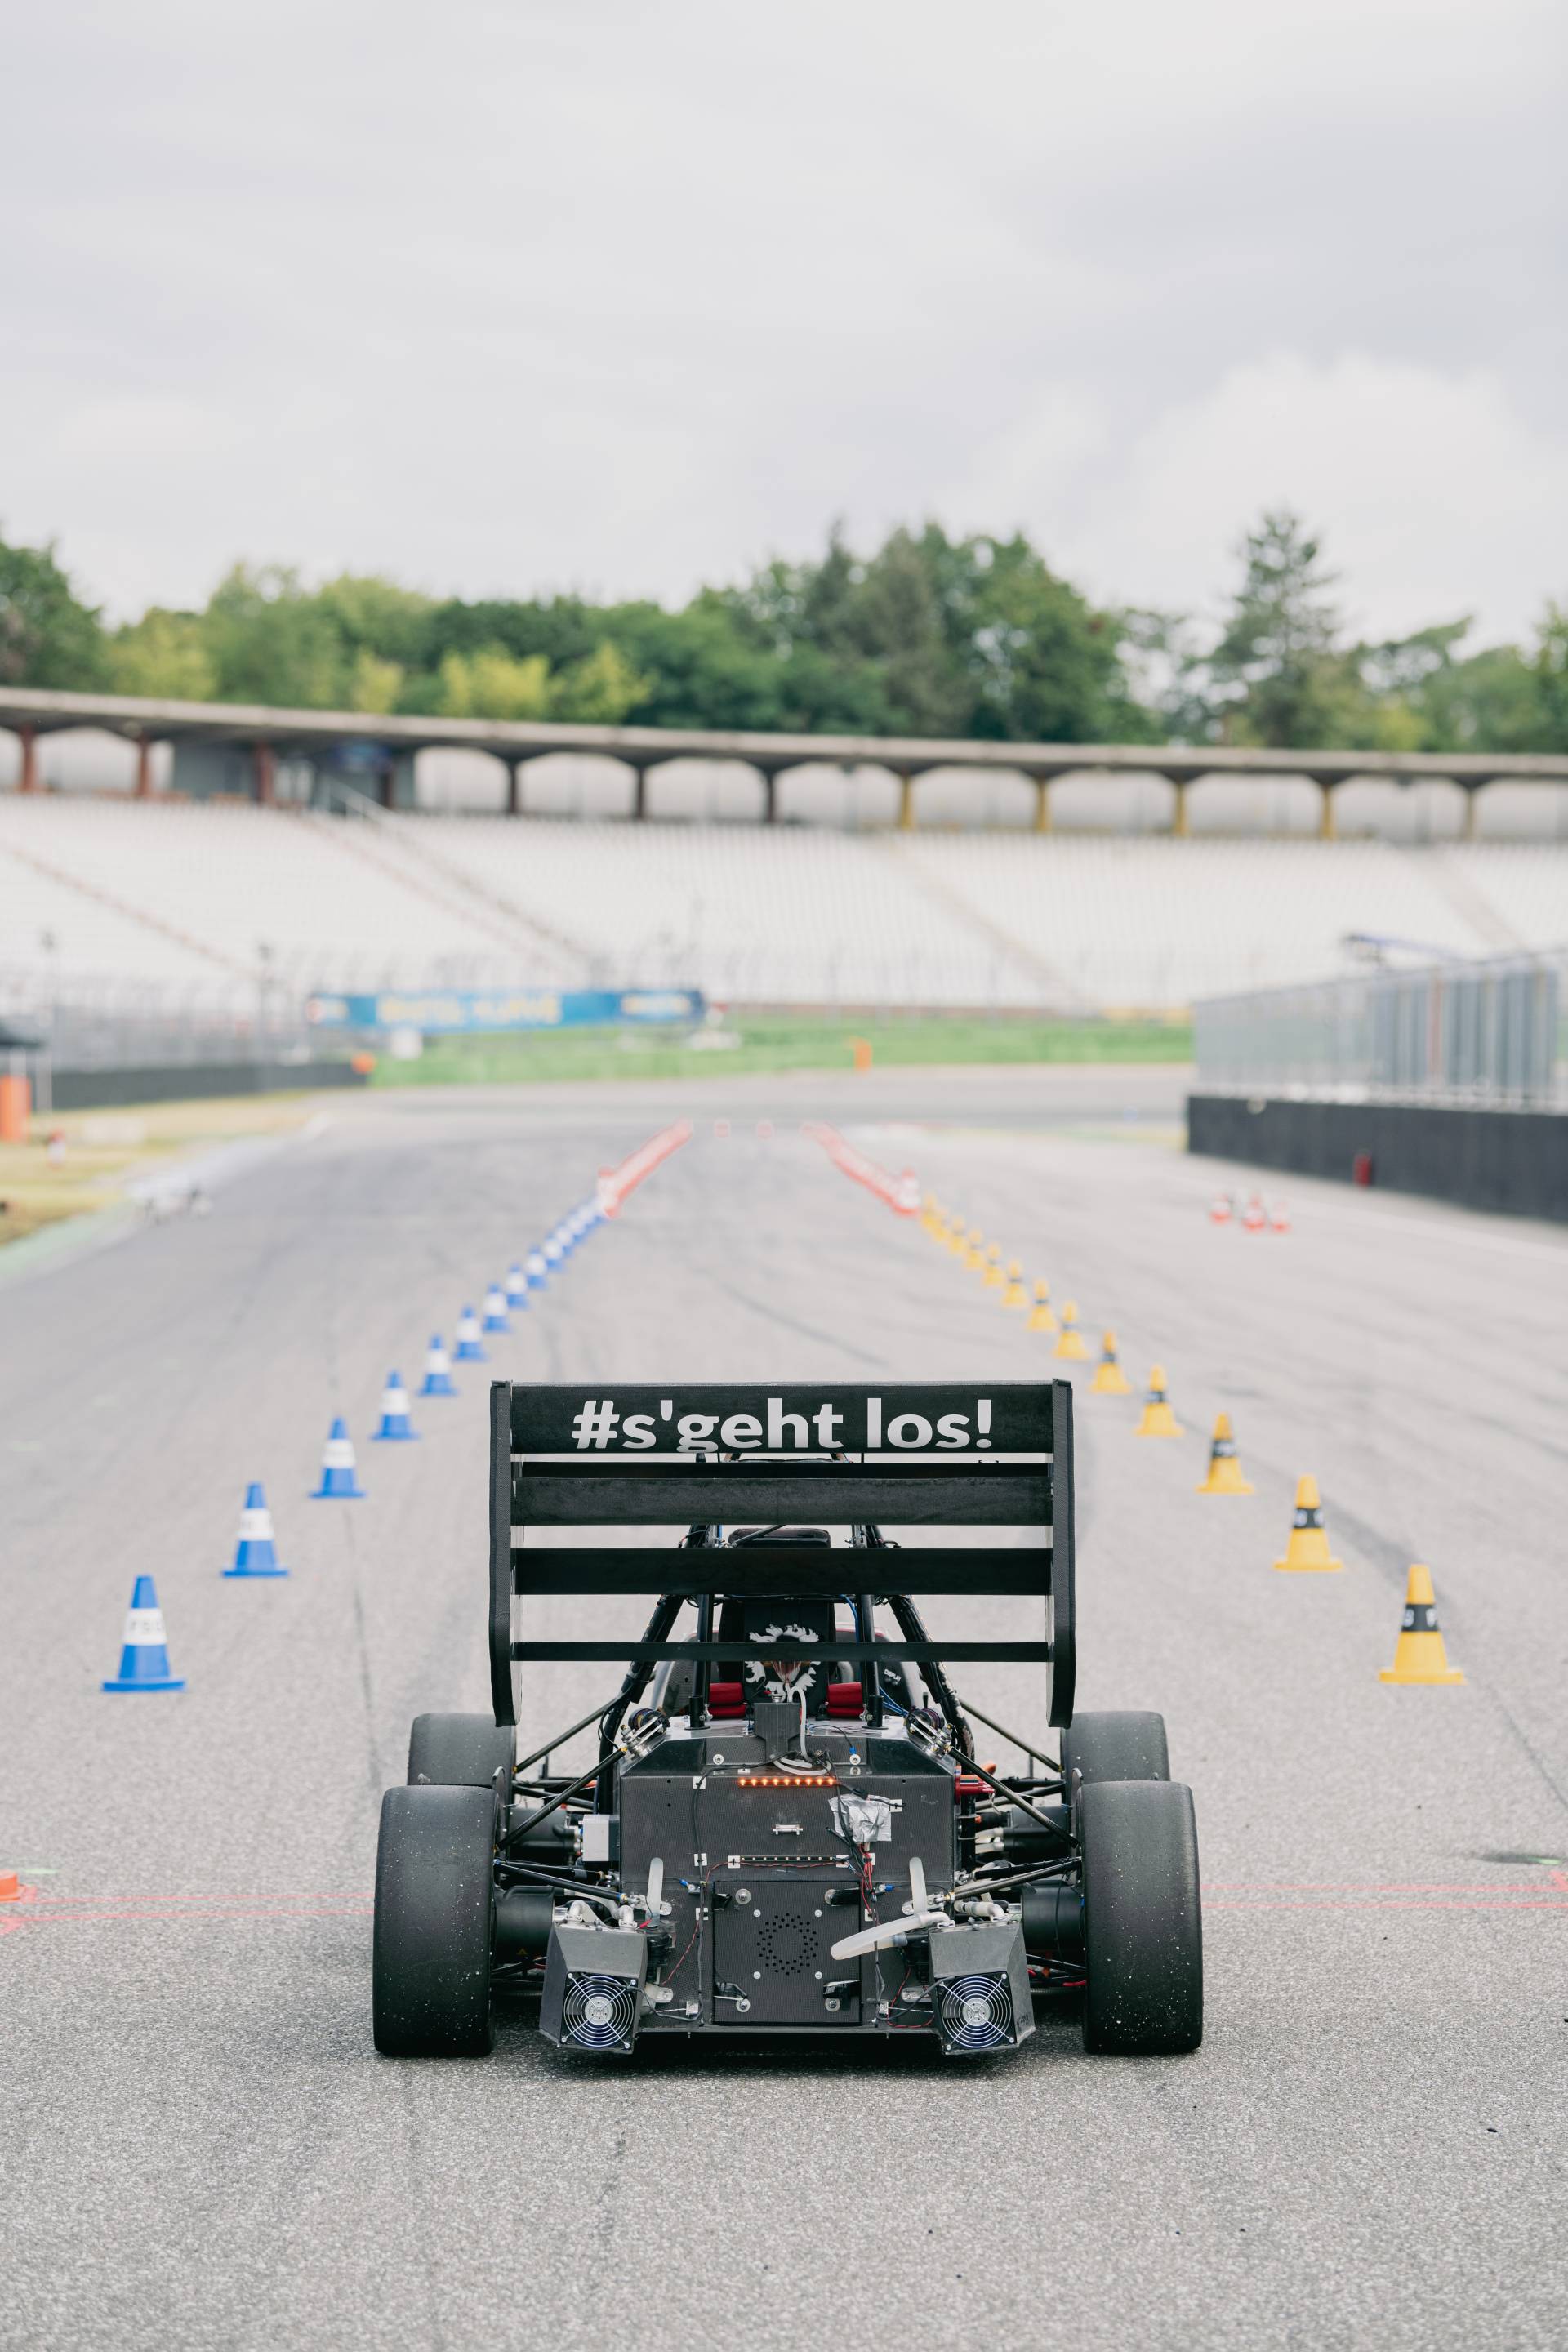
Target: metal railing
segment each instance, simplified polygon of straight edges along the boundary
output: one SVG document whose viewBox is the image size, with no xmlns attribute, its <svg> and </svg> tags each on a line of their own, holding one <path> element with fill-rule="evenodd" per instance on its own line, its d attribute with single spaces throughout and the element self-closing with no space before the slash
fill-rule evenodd
<svg viewBox="0 0 1568 2352">
<path fill-rule="evenodd" d="M 1568 950 L 1551 954 L 1459 962 L 1200 1001 L 1194 1008 L 1195 1061 L 1199 1090 L 1360 1101 L 1379 1099 L 1500 1108 L 1542 1108 L 1568 1107 Z"/>
</svg>

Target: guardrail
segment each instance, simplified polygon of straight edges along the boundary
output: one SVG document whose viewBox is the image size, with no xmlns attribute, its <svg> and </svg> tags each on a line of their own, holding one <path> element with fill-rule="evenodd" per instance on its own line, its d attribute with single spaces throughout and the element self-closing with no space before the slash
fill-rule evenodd
<svg viewBox="0 0 1568 2352">
<path fill-rule="evenodd" d="M 1193 1009 L 1198 1091 L 1351 1102 L 1399 1102 L 1501 1108 L 1568 1108 L 1568 949 L 1546 955 L 1458 962 L 1200 1001 Z"/>
</svg>

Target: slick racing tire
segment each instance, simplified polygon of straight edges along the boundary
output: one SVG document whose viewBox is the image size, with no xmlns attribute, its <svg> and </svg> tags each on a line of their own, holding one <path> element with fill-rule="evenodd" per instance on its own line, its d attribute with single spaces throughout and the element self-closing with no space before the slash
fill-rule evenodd
<svg viewBox="0 0 1568 2352">
<path fill-rule="evenodd" d="M 1081 1771 L 1083 1781 L 1169 1780 L 1170 1772 L 1165 1726 L 1163 1717 L 1153 1712 L 1116 1711 L 1079 1714 L 1061 1735 L 1062 1776 L 1069 1794 L 1074 1769 Z"/>
<path fill-rule="evenodd" d="M 1083 1865 L 1083 1925 L 1086 1986 L 1083 2017 L 1084 2048 L 1092 2053 L 1150 2055 L 1190 2052 L 1200 2046 L 1203 2026 L 1202 1930 L 1196 1832 L 1191 1790 L 1180 1783 L 1147 1780 L 1089 1782 L 1080 1790 L 1079 1822 Z"/>
<path fill-rule="evenodd" d="M 488 1715 L 427 1714 L 416 1717 L 411 1729 L 406 1778 L 408 1785 L 461 1786 L 495 1789 L 503 1803 L 510 1802 L 510 1770 L 515 1759 L 515 1734 L 512 1726 L 498 1727 Z"/>
<path fill-rule="evenodd" d="M 387 1790 L 383 1801 L 375 1886 L 373 1957 L 374 2036 L 377 2051 L 393 2056 L 458 2056 L 485 2054 L 493 2047 L 490 1975 L 494 1904 L 492 1864 L 496 1843 L 497 1804 L 491 1790 L 464 1787 L 399 1787 Z"/>
</svg>

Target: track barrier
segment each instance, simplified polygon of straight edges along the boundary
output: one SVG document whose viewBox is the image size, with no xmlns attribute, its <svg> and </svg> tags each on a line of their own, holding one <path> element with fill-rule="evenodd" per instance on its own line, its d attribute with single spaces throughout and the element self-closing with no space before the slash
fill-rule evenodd
<svg viewBox="0 0 1568 2352">
<path fill-rule="evenodd" d="M 600 1179 L 597 1195 L 597 1214 L 613 1219 L 630 1194 L 668 1158 L 690 1140 L 693 1131 L 691 1120 L 683 1118 L 662 1129 L 620 1164 Z"/>
<path fill-rule="evenodd" d="M 831 1161 L 842 1173 L 867 1189 L 900 1215 L 915 1216 L 920 1213 L 921 1196 L 917 1179 L 911 1171 L 905 1169 L 896 1176 L 854 1147 L 833 1128 L 822 1122 L 804 1122 L 801 1132 L 824 1149 Z"/>
</svg>

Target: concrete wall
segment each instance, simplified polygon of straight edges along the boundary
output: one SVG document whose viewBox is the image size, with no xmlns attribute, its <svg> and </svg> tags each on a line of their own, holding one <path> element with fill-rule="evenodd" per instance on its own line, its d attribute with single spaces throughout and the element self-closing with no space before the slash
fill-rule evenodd
<svg viewBox="0 0 1568 2352">
<path fill-rule="evenodd" d="M 1568 1113 L 1470 1109 L 1381 1103 L 1363 1105 L 1196 1094 L 1188 1099 L 1188 1151 L 1291 1172 L 1355 1182 L 1357 1157 L 1367 1155 L 1373 1184 L 1483 1209 L 1568 1222 Z"/>
<path fill-rule="evenodd" d="M 75 1071 L 57 1070 L 52 1075 L 52 1108 L 57 1110 L 114 1107 L 142 1102 L 185 1100 L 357 1087 L 366 1082 L 345 1060 L 296 1064 L 249 1062 L 177 1065 Z"/>
</svg>

